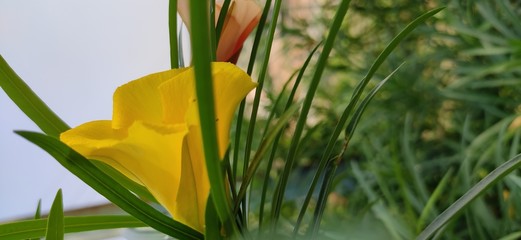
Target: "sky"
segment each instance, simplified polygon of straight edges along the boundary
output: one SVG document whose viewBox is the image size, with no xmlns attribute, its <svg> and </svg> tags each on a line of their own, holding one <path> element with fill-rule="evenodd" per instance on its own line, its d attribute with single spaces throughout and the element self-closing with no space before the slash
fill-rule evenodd
<svg viewBox="0 0 521 240">
<path fill-rule="evenodd" d="M 0 53 L 21 78 L 67 123 L 72 127 L 88 121 L 111 118 L 112 104 L 112 95 L 117 86 L 151 73 L 169 69 L 168 22 L 168 0 L 91 0 L 87 1 L 71 0 L 0 0 Z M 37 147 L 13 133 L 14 130 L 40 131 L 17 107 L 4 92 L 0 90 L 0 222 L 32 215 L 35 211 L 38 200 L 42 199 L 43 212 L 47 212 L 58 189 L 62 188 L 65 209 L 74 209 L 107 203 L 105 199 L 64 169 L 59 163 Z"/>
</svg>

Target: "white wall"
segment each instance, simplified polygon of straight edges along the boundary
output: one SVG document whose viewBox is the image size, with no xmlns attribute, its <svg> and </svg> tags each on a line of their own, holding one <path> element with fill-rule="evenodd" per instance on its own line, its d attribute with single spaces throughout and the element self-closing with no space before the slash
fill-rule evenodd
<svg viewBox="0 0 521 240">
<path fill-rule="evenodd" d="M 97 119 L 111 119 L 112 94 L 117 86 L 144 75 L 169 68 L 167 6 L 167 0 L 29 0 L 0 0 L 0 52 L 10 65 L 54 111 L 71 126 Z M 0 90 L 0 221 L 16 218 L 33 214 L 38 199 L 43 199 L 43 208 L 47 211 L 57 190 L 63 188 L 65 208 L 71 209 L 103 203 L 107 201 L 67 171 L 53 159 L 37 147 L 14 134 L 12 130 L 27 130 L 40 131 L 11 101 L 4 92 Z"/>
</svg>

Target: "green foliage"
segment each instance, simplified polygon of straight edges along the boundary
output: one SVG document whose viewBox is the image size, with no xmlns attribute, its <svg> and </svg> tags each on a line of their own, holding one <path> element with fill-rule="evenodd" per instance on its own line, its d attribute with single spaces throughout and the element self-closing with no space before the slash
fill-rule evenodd
<svg viewBox="0 0 521 240">
<path fill-rule="evenodd" d="M 427 239 L 431 237 L 449 239 L 514 239 L 520 234 L 521 178 L 515 170 L 520 164 L 519 150 L 521 138 L 520 119 L 517 115 L 521 98 L 521 4 L 507 0 L 460 1 L 456 0 L 421 1 L 409 0 L 348 1 L 338 0 L 310 1 L 313 17 L 303 18 L 289 5 L 291 1 L 267 0 L 251 50 L 247 73 L 253 76 L 258 75 L 258 85 L 251 108 L 244 102 L 240 105 L 233 143 L 222 167 L 218 158 L 210 66 L 226 17 L 219 16 L 216 23 L 214 2 L 207 7 L 206 1 L 191 1 L 192 49 L 203 138 L 211 189 L 206 215 L 206 237 L 218 239 L 231 236 L 250 238 L 256 237 L 342 239 L 347 235 L 357 238 Z M 86 218 L 82 222 L 92 224 L 82 228 L 68 221 L 56 199 L 47 228 L 43 219 L 0 226 L 0 236 L 31 238 L 41 237 L 45 231 L 60 233 L 104 228 L 99 223 L 107 220 L 109 227 L 131 226 L 146 224 L 166 234 L 185 239 L 201 239 L 203 235 L 161 214 L 133 194 L 154 201 L 148 191 L 104 165 L 91 163 L 54 138 L 68 128 L 23 82 L 0 56 L 0 86 L 47 135 L 25 132 L 18 133 L 47 151 L 69 170 L 117 205 L 135 217 L 124 223 L 112 218 Z M 277 34 L 288 51 L 306 51 L 308 57 L 290 78 L 279 80 L 269 70 Z M 170 1 L 169 18 L 172 68 L 178 67 L 179 57 L 174 1 Z M 226 0 L 222 12 L 228 11 L 232 1 Z M 284 87 L 278 90 L 276 81 L 284 81 Z M 224 168 L 231 186 L 226 187 Z M 262 63 L 258 70 L 254 68 L 256 62 Z"/>
<path fill-rule="evenodd" d="M 234 235 L 238 234 L 238 229 L 232 216 L 231 209 L 224 182 L 224 175 L 221 170 L 215 122 L 214 96 L 213 92 L 211 62 L 215 57 L 215 50 L 210 49 L 212 45 L 210 29 L 214 27 L 209 26 L 208 6 L 206 1 L 192 1 L 190 4 L 190 12 L 192 47 L 194 69 L 196 82 L 195 83 L 196 93 L 200 119 L 204 153 L 211 189 L 212 202 L 215 206 L 215 210 L 219 218 L 226 228 L 227 232 Z"/>
<path fill-rule="evenodd" d="M 404 61 L 404 65 L 375 97 L 363 116 L 344 156 L 331 195 L 335 196 L 336 202 L 328 202 L 322 226 L 332 233 L 336 222 L 348 222 L 355 225 L 370 220 L 396 239 L 408 239 L 418 234 L 437 216 L 486 176 L 519 152 L 518 112 L 521 92 L 519 43 L 520 35 L 519 13 L 521 5 L 514 1 L 419 1 L 406 0 L 402 1 L 361 1 L 353 2 L 330 57 L 324 80 L 315 100 L 323 104 L 314 106 L 321 130 L 309 139 L 311 148 L 303 149 L 299 156 L 310 160 L 301 162 L 296 171 L 301 179 L 306 179 L 309 169 L 317 168 L 317 160 L 327 145 L 323 139 L 330 137 L 342 111 L 342 100 L 350 98 L 372 61 L 403 25 L 422 12 L 440 6 L 448 8 L 420 26 L 396 48 L 375 74 L 374 81 L 367 84 L 373 86 Z M 485 239 L 513 236 L 520 230 L 518 208 L 520 187 L 511 181 L 519 178 L 515 172 L 487 190 L 481 189 L 480 196 L 463 208 L 465 213 L 449 221 L 437 237 Z M 288 47 L 299 43 L 302 48 L 307 48 L 322 35 L 301 34 L 327 27 L 337 1 L 323 1 L 318 8 L 322 16 L 317 19 L 300 19 L 293 16 L 291 8 L 285 9 L 281 30 Z M 333 153 L 341 153 L 341 145 L 339 140 L 333 149 Z M 293 201 L 300 202 L 301 191 Z M 362 228 L 347 232 L 358 234 Z M 309 208 L 314 208 L 316 202 L 312 200 Z M 309 181 L 301 180 L 305 186 Z"/>
<path fill-rule="evenodd" d="M 63 200 L 62 193 L 61 189 L 59 189 L 53 202 L 49 215 L 47 222 L 46 230 L 45 239 L 52 240 L 64 240 L 64 225 Z"/>
<path fill-rule="evenodd" d="M 113 203 L 128 213 L 155 229 L 168 235 L 185 239 L 199 239 L 203 236 L 198 232 L 176 221 L 160 212 L 137 197 L 127 189 L 122 186 L 112 178 L 104 173 L 92 163 L 57 139 L 43 134 L 31 132 L 16 132 L 21 136 L 48 152 L 52 156 L 64 167 Z"/>
<path fill-rule="evenodd" d="M 72 233 L 96 230 L 118 228 L 134 228 L 147 226 L 144 223 L 131 216 L 116 215 L 114 216 L 92 216 L 70 217 L 65 216 L 63 225 L 65 233 Z M 4 240 L 17 240 L 27 238 L 36 238 L 38 239 L 45 236 L 47 223 L 47 219 L 36 219 L 34 220 L 28 220 L 8 223 L 0 225 L 0 238 Z"/>
</svg>

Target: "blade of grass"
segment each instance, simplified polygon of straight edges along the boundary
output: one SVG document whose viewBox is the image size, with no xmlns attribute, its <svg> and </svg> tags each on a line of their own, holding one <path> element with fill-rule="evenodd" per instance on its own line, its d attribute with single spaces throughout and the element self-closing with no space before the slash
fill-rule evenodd
<svg viewBox="0 0 521 240">
<path fill-rule="evenodd" d="M 238 233 L 236 224 L 231 215 L 231 207 L 227 199 L 227 195 L 224 181 L 225 179 L 221 170 L 221 164 L 219 156 L 215 119 L 214 98 L 213 89 L 212 72 L 210 63 L 212 59 L 211 50 L 210 28 L 209 25 L 207 1 L 190 1 L 190 20 L 192 24 L 192 46 L 193 60 L 195 75 L 195 86 L 201 126 L 204 153 L 211 189 L 211 193 L 212 199 L 219 217 L 229 234 L 234 235 Z"/>
<path fill-rule="evenodd" d="M 274 119 L 275 115 L 279 114 L 280 110 L 279 110 L 282 99 L 285 97 L 287 90 L 288 87 L 293 78 L 295 77 L 298 72 L 296 69 L 282 87 L 281 91 L 277 94 L 276 93 L 277 96 L 274 102 L 271 104 L 269 114 L 264 125 L 264 127 L 262 131 L 262 135 L 260 139 L 264 139 L 269 131 L 269 130 L 272 125 L 272 120 Z"/>
<path fill-rule="evenodd" d="M 251 76 L 252 74 L 255 61 L 261 38 L 263 36 L 263 32 L 267 17 L 268 16 L 272 0 L 266 0 L 266 2 L 260 19 L 258 24 L 254 41 L 251 52 L 248 66 L 247 70 L 247 74 Z M 245 101 L 243 100 L 240 104 L 238 112 L 235 132 L 233 150 L 233 169 L 234 179 L 237 179 L 237 171 L 239 160 L 239 151 L 241 142 L 242 126 L 244 118 Z"/>
<path fill-rule="evenodd" d="M 416 170 L 415 164 L 416 160 L 413 153 L 411 149 L 411 145 L 410 141 L 411 137 L 411 127 L 413 126 L 412 121 L 412 115 L 410 113 L 406 114 L 406 115 L 403 133 L 401 140 L 402 142 L 401 146 L 402 156 L 404 156 L 404 162 L 406 167 L 413 178 L 413 184 L 423 203 L 428 202 L 428 195 L 425 183 L 423 179 L 420 175 L 419 171 Z"/>
<path fill-rule="evenodd" d="M 427 202 L 418 219 L 418 221 L 416 225 L 417 233 L 419 233 L 424 226 L 426 221 L 430 214 L 431 215 L 435 216 L 437 215 L 435 205 L 436 201 L 442 197 L 443 197 L 442 193 L 446 188 L 449 182 L 449 180 L 452 176 L 454 172 L 454 171 L 451 167 L 443 177 L 438 184 L 432 193 Z"/>
<path fill-rule="evenodd" d="M 328 142 L 319 162 L 319 166 L 313 179 L 304 202 L 301 208 L 294 231 L 294 235 L 297 233 L 308 206 L 313 191 L 320 177 L 328 162 L 331 158 L 333 149 L 351 113 L 358 102 L 365 87 L 383 62 L 403 39 L 419 25 L 435 14 L 444 9 L 445 8 L 437 8 L 421 15 L 406 26 L 384 49 L 373 63 L 368 71 L 368 72 L 356 87 L 347 107 L 344 110 Z"/>
<path fill-rule="evenodd" d="M 169 28 L 170 50 L 170 58 L 171 68 L 174 69 L 179 68 L 179 60 L 178 45 L 177 24 L 177 0 L 169 0 L 169 10 L 168 14 L 169 18 Z"/>
<path fill-rule="evenodd" d="M 36 211 L 34 217 L 35 220 L 37 220 L 41 218 L 41 201 L 42 203 L 41 198 L 38 202 Z M 31 238 L 28 240 L 38 240 L 41 238 Z"/>
<path fill-rule="evenodd" d="M 47 225 L 46 230 L 45 239 L 50 240 L 64 240 L 64 225 L 63 204 L 62 191 L 63 190 L 59 189 L 53 202 L 47 221 Z"/>
<path fill-rule="evenodd" d="M 515 130 L 514 135 L 512 141 L 511 147 L 509 153 L 509 157 L 512 157 L 516 155 L 519 151 L 519 145 L 521 138 L 521 128 L 520 130 L 519 128 Z"/>
<path fill-rule="evenodd" d="M 340 3 L 337 11 L 325 42 L 323 50 L 319 57 L 316 68 L 302 107 L 301 113 L 297 122 L 294 135 L 292 139 L 283 172 L 280 178 L 275 191 L 271 216 L 272 220 L 272 232 L 275 232 L 281 209 L 286 189 L 289 176 L 294 164 L 299 143 L 310 108 L 316 91 L 327 62 L 329 54 L 332 50 L 335 39 L 349 7 L 350 0 L 345 0 Z"/>
<path fill-rule="evenodd" d="M 211 61 L 215 61 L 216 59 L 217 39 L 216 41 L 215 17 L 216 11 L 215 4 L 215 0 L 210 0 L 209 3 L 210 3 L 209 8 L 210 12 L 209 21 L 209 27 L 208 25 L 209 32 L 210 46 L 211 46 L 210 50 Z M 204 2 L 209 2 L 207 1 L 206 1 Z"/>
<path fill-rule="evenodd" d="M 223 27 L 224 26 L 226 21 L 227 21 L 228 11 L 230 6 L 231 0 L 224 0 L 218 19 L 216 26 L 216 31 L 215 29 L 216 35 L 216 42 L 217 46 L 218 46 Z"/>
<path fill-rule="evenodd" d="M 269 179 L 269 174 L 271 171 L 274 158 L 278 148 L 279 142 L 281 138 L 283 133 L 281 131 L 275 138 L 273 142 L 271 151 L 266 169 L 266 173 L 263 184 L 260 204 L 259 215 L 259 234 L 263 233 L 262 232 L 262 226 L 263 222 L 265 201 L 266 197 Z M 315 46 L 309 54 L 299 71 L 291 92 L 287 99 L 284 111 L 286 111 L 292 106 L 294 102 L 294 98 L 298 88 L 299 88 L 301 81 L 308 66 L 311 60 L 315 53 L 318 49 L 322 42 L 320 42 Z"/>
<path fill-rule="evenodd" d="M 484 2 L 476 2 L 476 4 L 475 5 L 478 11 L 485 20 L 490 24 L 500 33 L 506 38 L 511 39 L 515 39 L 518 37 L 511 31 L 512 27 L 513 26 L 507 26 L 504 24 L 502 24 L 506 21 L 502 21 L 495 16 L 495 14 L 493 10 L 495 8 Z"/>
<path fill-rule="evenodd" d="M 383 223 L 389 234 L 391 239 L 411 239 L 413 236 L 409 233 L 400 220 L 401 220 L 392 214 L 379 199 L 377 195 L 372 189 L 368 182 L 365 178 L 364 174 L 356 162 L 351 162 L 351 167 L 355 178 L 360 187 L 365 194 L 368 198 L 370 203 L 375 203 L 371 205 L 371 210 L 376 217 L 378 219 Z"/>
<path fill-rule="evenodd" d="M 459 214 L 467 206 L 475 199 L 496 183 L 501 180 L 511 172 L 521 166 L 521 154 L 509 160 L 498 167 L 491 172 L 484 178 L 470 189 L 461 197 L 456 201 L 448 208 L 434 219 L 434 221 L 430 224 L 418 235 L 416 239 L 419 240 L 428 239 L 439 230 L 452 219 Z"/>
<path fill-rule="evenodd" d="M 504 13 L 504 14 L 508 16 L 504 19 L 510 19 L 509 23 L 513 25 L 512 29 L 516 32 L 517 36 L 521 35 L 521 18 L 520 18 L 518 13 L 514 12 L 516 8 L 508 1 L 510 0 L 500 0 L 502 1 L 497 1 L 499 8 L 498 12 Z"/>
<path fill-rule="evenodd" d="M 34 219 L 40 219 L 41 217 L 41 201 L 42 203 L 41 198 L 38 202 L 36 211 L 34 217 Z"/>
<path fill-rule="evenodd" d="M 321 186 L 317 203 L 317 207 L 315 209 L 313 218 L 312 223 L 308 229 L 308 233 L 307 234 L 310 239 L 315 239 L 317 238 L 320 226 L 320 222 L 324 212 L 325 208 L 325 204 L 327 200 L 327 196 L 328 196 L 331 190 L 332 180 L 333 182 L 333 177 L 326 177 L 329 176 L 334 176 L 335 174 L 337 165 L 330 161 L 326 170 L 324 179 Z M 293 235 L 295 236 L 297 232 L 295 232 L 296 228 L 295 227 Z"/>
<path fill-rule="evenodd" d="M 71 233 L 105 229 L 124 228 L 146 227 L 146 224 L 131 216 L 115 215 L 113 216 L 92 216 L 70 217 L 64 217 L 64 233 Z M 28 220 L 8 223 L 0 225 L 0 239 L 7 240 L 16 240 L 28 238 L 38 239 L 45 236 L 47 225 L 47 219 L 37 219 L 33 220 Z"/>
<path fill-rule="evenodd" d="M 319 197 L 310 229 L 312 238 L 314 238 L 317 236 L 324 210 L 327 202 L 328 196 L 331 190 L 330 188 L 337 170 L 339 164 L 344 154 L 348 147 L 350 140 L 353 135 L 357 125 L 366 108 L 370 102 L 376 94 L 403 65 L 403 63 L 391 73 L 371 90 L 356 109 L 354 114 L 346 129 L 346 133 L 344 146 L 341 152 L 335 159 L 336 160 L 330 162 L 328 170 L 325 174 L 322 186 L 320 190 Z M 294 229 L 298 230 L 297 228 Z"/>
<path fill-rule="evenodd" d="M 274 104 L 273 105 L 273 109 L 277 109 L 279 103 L 284 95 L 283 93 L 285 92 L 289 84 L 295 75 L 297 75 L 295 82 L 285 104 L 284 111 L 286 111 L 292 106 L 294 102 L 294 98 L 298 88 L 299 87 L 304 74 L 313 56 L 318 49 L 322 42 L 321 42 L 316 45 L 308 55 L 308 56 L 300 69 L 294 72 L 286 82 L 283 87 Z M 263 132 L 263 137 L 260 139 L 264 139 L 265 135 L 269 132 L 268 129 L 270 125 L 271 120 L 275 113 L 275 111 L 270 111 L 270 114 Z M 278 141 L 274 142 L 274 146 L 278 145 Z"/>
<path fill-rule="evenodd" d="M 147 224 L 149 226 L 159 231 L 171 236 L 183 239 L 203 239 L 202 234 L 184 225 L 161 213 L 141 200 L 110 177 L 96 167 L 88 160 L 57 139 L 43 134 L 32 132 L 22 131 L 18 131 L 17 134 L 40 147 L 52 156 L 64 167 L 110 201 L 128 213 Z"/>
<path fill-rule="evenodd" d="M 249 165 L 250 157 L 256 124 L 258 110 L 260 103 L 260 99 L 266 75 L 270 57 L 272 44 L 274 37 L 280 10 L 282 4 L 282 0 L 276 0 L 272 17 L 265 50 L 265 56 L 261 68 L 259 75 L 257 88 L 256 89 L 252 106 L 252 110 L 250 118 L 250 122 L 248 128 L 244 149 L 243 170 L 243 177 L 244 179 Z M 246 222 L 242 223 L 246 225 L 247 219 L 247 212 L 248 212 L 246 200 L 242 200 L 243 218 Z"/>
<path fill-rule="evenodd" d="M 212 202 L 212 199 L 210 195 L 209 197 L 208 202 L 205 214 L 205 238 L 208 239 L 213 239 L 218 240 L 223 238 L 221 234 L 221 230 L 219 218 L 216 211 L 215 206 Z"/>
<path fill-rule="evenodd" d="M 237 196 L 237 201 L 235 207 L 235 211 L 238 211 L 240 201 L 244 199 L 246 191 L 256 172 L 264 155 L 267 151 L 275 138 L 287 124 L 298 108 L 296 104 L 290 108 L 278 119 L 277 123 L 273 126 L 265 139 L 261 142 L 260 146 L 252 160 L 251 164 L 247 170 L 242 182 L 239 192 Z"/>
<path fill-rule="evenodd" d="M 18 107 L 45 133 L 52 136 L 57 136 L 62 132 L 69 129 L 69 126 L 64 122 L 48 107 L 12 69 L 0 54 L 0 86 Z"/>
<path fill-rule="evenodd" d="M 250 75 L 252 74 L 254 65 L 256 61 L 255 61 L 257 54 L 258 50 L 266 23 L 270 11 L 271 3 L 272 5 L 272 0 L 266 0 L 264 8 L 260 19 L 257 28 L 252 48 L 248 65 L 247 69 L 247 73 Z M 271 42 L 270 42 L 266 42 L 264 43 L 271 44 Z"/>
</svg>

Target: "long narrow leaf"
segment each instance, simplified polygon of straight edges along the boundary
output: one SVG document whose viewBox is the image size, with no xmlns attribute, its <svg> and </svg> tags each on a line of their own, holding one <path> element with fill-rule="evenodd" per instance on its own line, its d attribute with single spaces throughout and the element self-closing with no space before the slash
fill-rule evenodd
<svg viewBox="0 0 521 240">
<path fill-rule="evenodd" d="M 275 0 L 275 4 L 268 36 L 267 43 L 264 54 L 265 55 L 259 75 L 258 81 L 258 85 L 256 89 L 252 106 L 252 110 L 250 118 L 250 123 L 248 129 L 244 150 L 243 167 L 243 178 L 244 178 L 248 168 L 254 135 L 256 124 L 257 115 L 260 103 L 260 99 L 269 63 L 269 58 L 271 53 L 271 49 L 274 37 L 280 10 L 282 4 L 282 0 Z M 245 200 L 242 202 L 243 214 L 243 218 L 247 220 L 246 212 L 248 212 L 246 201 Z"/>
<path fill-rule="evenodd" d="M 282 132 L 279 132 L 275 138 L 273 142 L 271 151 L 266 169 L 266 173 L 264 179 L 261 196 L 260 206 L 259 213 L 259 234 L 262 230 L 263 219 L 264 215 L 264 208 L 267 191 L 270 174 L 275 156 L 277 150 L 279 145 L 279 142 L 282 136 Z M 289 109 L 293 105 L 295 100 L 294 98 L 299 87 L 302 79 L 308 67 L 311 60 L 315 53 L 322 44 L 322 41 L 315 46 L 309 54 L 299 71 L 291 92 L 287 99 L 285 107 L 285 111 Z"/>
<path fill-rule="evenodd" d="M 351 138 L 351 136 L 353 136 L 360 119 L 368 105 L 378 91 L 385 85 L 388 81 L 403 65 L 403 63 L 399 66 L 384 79 L 373 88 L 362 101 L 355 110 L 353 116 L 349 122 L 347 128 L 346 126 L 345 134 L 345 138 L 347 142 L 348 143 Z"/>
<path fill-rule="evenodd" d="M 18 134 L 46 151 L 58 161 L 64 167 L 110 201 L 138 219 L 155 229 L 168 235 L 184 239 L 202 239 L 202 234 L 180 223 L 161 213 L 138 198 L 133 194 L 97 168 L 88 160 L 57 139 L 43 134 L 33 132 L 19 131 Z"/>
<path fill-rule="evenodd" d="M 299 143 L 309 111 L 324 70 L 338 32 L 349 7 L 350 0 L 343 0 L 340 4 L 337 11 L 325 42 L 323 50 L 319 57 L 314 74 L 304 101 L 300 115 L 295 128 L 295 133 L 292 140 L 282 175 L 278 183 L 274 196 L 272 212 L 273 224 L 273 229 L 275 229 L 279 218 L 289 176 L 294 164 Z"/>
<path fill-rule="evenodd" d="M 266 0 L 265 6 L 257 27 L 256 33 L 250 56 L 249 62 L 247 70 L 247 74 L 251 76 L 255 62 L 256 57 L 260 42 L 266 21 L 270 8 L 272 0 Z M 239 152 L 241 141 L 242 126 L 244 118 L 245 101 L 243 100 L 240 104 L 237 116 L 237 120 L 235 130 L 234 142 L 233 147 L 233 178 L 237 180 L 237 171 L 239 160 Z"/>
<path fill-rule="evenodd" d="M 249 167 L 246 172 L 239 192 L 236 200 L 242 201 L 246 193 L 248 186 L 252 180 L 256 171 L 258 168 L 265 154 L 273 142 L 275 138 L 286 125 L 297 110 L 297 105 L 295 105 L 289 109 L 280 117 L 275 125 L 267 135 L 267 137 L 261 142 L 260 146 L 255 155 Z M 239 210 L 238 209 L 238 202 L 237 202 L 235 207 L 235 211 Z"/>
<path fill-rule="evenodd" d="M 435 211 L 435 204 L 437 200 L 443 196 L 442 194 L 449 182 L 449 179 L 452 177 L 453 171 L 454 173 L 453 169 L 449 169 L 449 170 L 443 177 L 436 187 L 425 205 L 425 206 L 421 213 L 416 225 L 419 233 L 422 228 L 423 228 L 427 218 L 430 216 L 428 215 L 434 215 Z"/>
<path fill-rule="evenodd" d="M 495 169 L 479 182 L 470 189 L 460 198 L 456 201 L 448 208 L 442 213 L 429 225 L 418 235 L 417 240 L 423 240 L 428 239 L 439 230 L 447 223 L 456 216 L 471 202 L 486 191 L 488 189 L 507 175 L 514 170 L 521 167 L 521 154 L 509 160 L 501 165 Z"/>
<path fill-rule="evenodd" d="M 64 223 L 63 206 L 63 202 L 62 191 L 63 190 L 59 189 L 53 202 L 47 221 L 47 227 L 45 236 L 46 240 L 64 240 Z"/>
<path fill-rule="evenodd" d="M 147 201 L 158 203 L 158 201 L 154 197 L 148 190 L 148 189 L 141 185 L 133 181 L 115 169 L 108 165 L 100 161 L 96 160 L 91 160 L 94 165 L 100 170 L 111 177 L 113 179 L 125 188 L 129 190 L 144 200 Z"/>
<path fill-rule="evenodd" d="M 169 28 L 170 50 L 170 56 L 171 68 L 174 69 L 179 67 L 179 57 L 178 46 L 177 25 L 177 0 L 169 0 L 169 7 L 168 11 L 169 21 Z"/>
<path fill-rule="evenodd" d="M 331 184 L 336 173 L 337 168 L 346 150 L 352 135 L 353 135 L 357 125 L 366 108 L 376 94 L 391 78 L 400 68 L 404 64 L 402 64 L 391 73 L 383 80 L 372 89 L 362 101 L 361 103 L 357 108 L 346 129 L 346 133 L 344 147 L 342 151 L 335 159 L 331 164 L 328 170 L 324 176 L 323 184 L 320 190 L 319 199 L 316 206 L 313 219 L 310 229 L 313 237 L 317 236 L 320 224 L 325 207 L 330 191 Z"/>
<path fill-rule="evenodd" d="M 0 54 L 0 86 L 18 107 L 45 133 L 52 136 L 57 136 L 62 132 L 69 129 L 69 126 L 64 122 L 48 107 L 12 69 Z"/>
<path fill-rule="evenodd" d="M 320 160 L 319 166 L 308 191 L 308 195 L 302 207 L 294 231 L 294 235 L 298 231 L 302 219 L 307 209 L 312 192 L 313 192 L 319 178 L 326 166 L 332 155 L 332 152 L 340 134 L 344 128 L 346 123 L 359 100 L 365 88 L 379 67 L 394 49 L 407 35 L 419 25 L 435 14 L 442 10 L 444 8 L 438 8 L 427 12 L 415 19 L 402 30 L 387 46 L 379 55 L 373 63 L 365 76 L 357 86 L 347 106 L 344 110 L 328 142 Z"/>
<path fill-rule="evenodd" d="M 207 1 L 190 1 L 190 15 L 192 39 L 192 47 L 195 76 L 195 85 L 200 119 L 204 153 L 211 189 L 211 196 L 217 212 L 220 219 L 230 232 L 229 234 L 233 234 L 237 233 L 237 227 L 231 216 L 231 207 L 228 198 L 224 182 L 225 178 L 221 170 L 221 166 L 219 156 L 215 118 L 214 100 L 211 64 L 212 59 L 211 52 L 211 39 L 209 35 L 209 25 Z"/>
<path fill-rule="evenodd" d="M 218 17 L 218 21 L 217 21 L 215 30 L 216 34 L 216 45 L 218 46 L 220 39 L 220 35 L 221 37 L 222 30 L 227 20 L 228 12 L 230 6 L 231 0 L 224 0 L 223 4 L 222 5 L 221 10 Z"/>
<path fill-rule="evenodd" d="M 41 201 L 42 203 L 41 198 L 38 202 L 36 211 L 34 217 L 35 220 L 37 220 L 41 218 Z M 41 238 L 32 238 L 29 240 L 38 240 Z"/>
<path fill-rule="evenodd" d="M 71 233 L 105 229 L 124 228 L 146 227 L 147 225 L 132 216 L 114 215 L 116 216 L 93 216 L 71 217 L 64 217 L 64 233 Z M 37 219 L 33 220 L 19 221 L 0 225 L 0 239 L 7 240 L 17 240 L 27 238 L 32 238 L 37 239 L 45 236 L 47 225 L 47 219 Z"/>
<path fill-rule="evenodd" d="M 205 226 L 206 224 L 205 233 L 205 238 L 208 239 L 213 239 L 218 240 L 223 238 L 221 234 L 221 224 L 219 218 L 219 217 L 216 211 L 215 206 L 212 202 L 212 199 L 210 195 L 208 201 L 208 202 L 205 214 Z"/>
</svg>

